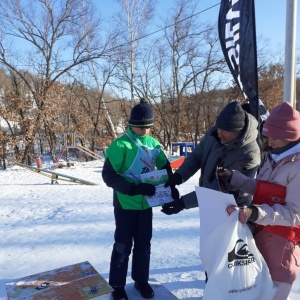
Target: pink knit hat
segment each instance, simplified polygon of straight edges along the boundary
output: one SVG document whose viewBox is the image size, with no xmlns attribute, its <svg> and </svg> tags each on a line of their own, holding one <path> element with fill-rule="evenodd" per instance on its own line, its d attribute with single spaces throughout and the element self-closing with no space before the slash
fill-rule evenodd
<svg viewBox="0 0 300 300">
<path fill-rule="evenodd" d="M 272 110 L 270 114 L 263 125 L 262 134 L 265 136 L 276 139 L 280 139 L 288 141 L 297 141 L 300 137 L 300 113 L 296 110 L 287 102 L 283 102 Z"/>
</svg>

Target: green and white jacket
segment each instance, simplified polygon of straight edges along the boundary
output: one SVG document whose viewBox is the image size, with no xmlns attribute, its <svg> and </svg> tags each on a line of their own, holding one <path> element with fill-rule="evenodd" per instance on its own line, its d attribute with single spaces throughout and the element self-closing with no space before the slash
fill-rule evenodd
<svg viewBox="0 0 300 300">
<path fill-rule="evenodd" d="M 137 135 L 128 128 L 125 134 L 114 140 L 106 150 L 106 157 L 102 173 L 102 177 L 107 186 L 112 187 L 114 191 L 113 203 L 114 207 L 132 210 L 141 210 L 149 208 L 149 206 L 145 196 L 141 195 L 130 196 L 129 194 L 132 184 L 136 184 L 141 183 L 140 174 L 147 173 L 154 170 L 166 169 L 168 173 L 172 172 L 169 161 L 164 153 L 158 140 L 149 135 L 145 136 L 141 136 Z"/>
</svg>

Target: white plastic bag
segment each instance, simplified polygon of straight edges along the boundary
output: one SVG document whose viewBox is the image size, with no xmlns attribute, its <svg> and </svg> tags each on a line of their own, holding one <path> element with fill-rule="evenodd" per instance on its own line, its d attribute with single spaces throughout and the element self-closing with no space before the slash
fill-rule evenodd
<svg viewBox="0 0 300 300">
<path fill-rule="evenodd" d="M 238 211 L 234 212 L 229 217 L 226 212 L 226 207 L 231 204 L 236 204 L 232 195 L 219 192 L 200 187 L 196 187 L 196 192 L 199 204 L 200 214 L 200 255 L 204 269 L 208 275 L 208 281 L 205 287 L 204 292 L 203 300 L 268 300 L 272 299 L 276 291 L 271 278 L 267 265 L 257 248 L 252 233 L 246 224 L 241 224 L 238 219 Z"/>
<path fill-rule="evenodd" d="M 237 211 L 232 214 L 206 239 L 205 244 L 201 246 L 202 251 L 200 254 L 204 267 L 208 275 L 208 281 L 205 288 L 203 300 L 224 300 L 228 299 L 259 300 L 263 299 L 266 300 L 272 299 L 275 293 L 275 289 L 266 263 L 257 248 L 251 232 L 246 224 L 241 224 L 238 220 L 238 213 Z"/>
</svg>

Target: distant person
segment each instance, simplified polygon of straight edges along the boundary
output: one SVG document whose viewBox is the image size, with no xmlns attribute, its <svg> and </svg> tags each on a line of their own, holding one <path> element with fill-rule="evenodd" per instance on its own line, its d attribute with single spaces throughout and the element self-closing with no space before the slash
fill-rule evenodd
<svg viewBox="0 0 300 300">
<path fill-rule="evenodd" d="M 267 140 L 261 133 L 263 125 L 265 121 L 269 115 L 269 113 L 265 107 L 262 101 L 262 100 L 259 99 L 259 115 L 260 119 L 259 126 L 259 132 L 257 140 L 259 146 L 261 151 L 261 155 L 262 159 L 260 160 L 263 160 L 264 153 L 269 150 L 269 148 L 267 144 Z M 246 112 L 250 113 L 251 110 L 249 101 L 246 101 L 241 105 L 242 107 Z"/>
<path fill-rule="evenodd" d="M 149 278 L 150 258 L 152 231 L 152 209 L 146 200 L 146 196 L 154 196 L 156 189 L 155 185 L 140 182 L 140 174 L 147 173 L 156 169 L 166 169 L 170 175 L 172 171 L 170 164 L 159 143 L 156 139 L 150 136 L 150 131 L 154 124 L 153 115 L 153 111 L 150 105 L 142 97 L 139 104 L 132 108 L 129 123 L 129 127 L 123 135 L 113 141 L 106 151 L 106 158 L 102 173 L 103 180 L 108 186 L 113 188 L 113 201 L 115 221 L 115 232 L 114 237 L 115 241 L 112 252 L 109 276 L 109 283 L 114 289 L 112 296 L 114 300 L 128 300 L 125 289 L 129 258 L 132 250 L 132 267 L 131 276 L 135 283 L 135 288 L 140 291 L 141 296 L 147 299 L 154 297 L 154 292 L 148 282 Z M 178 198 L 180 193 L 173 187 L 174 198 Z"/>
<path fill-rule="evenodd" d="M 237 209 L 239 209 L 239 218 L 242 223 L 250 223 L 257 247 L 267 263 L 273 282 L 278 288 L 273 300 L 283 300 L 287 299 L 299 271 L 300 263 L 300 149 L 300 114 L 288 102 L 284 102 L 273 109 L 263 125 L 262 134 L 268 138 L 268 145 L 271 149 L 265 157 L 256 179 L 252 179 L 243 175 L 234 168 L 229 168 L 221 171 L 219 174 L 224 180 L 229 181 L 230 185 L 238 189 L 253 195 L 253 199 L 252 204 L 244 208 L 240 208 L 229 206 L 226 211 L 230 214 Z"/>
<path fill-rule="evenodd" d="M 242 193 L 223 182 L 219 181 L 216 175 L 216 170 L 221 167 L 239 170 L 248 177 L 254 177 L 260 164 L 260 150 L 257 141 L 258 129 L 257 131 L 258 123 L 255 118 L 244 110 L 238 101 L 234 101 L 229 103 L 221 112 L 217 118 L 216 123 L 204 136 L 195 148 L 185 159 L 183 163 L 167 181 L 166 186 L 173 186 L 182 184 L 195 174 L 200 169 L 199 186 L 212 189 L 218 191 L 223 191 L 234 194 L 237 206 L 242 206 L 250 204 L 252 196 Z M 168 215 L 176 214 L 185 209 L 199 207 L 195 191 L 183 196 L 178 200 L 163 205 L 162 212 Z"/>
</svg>

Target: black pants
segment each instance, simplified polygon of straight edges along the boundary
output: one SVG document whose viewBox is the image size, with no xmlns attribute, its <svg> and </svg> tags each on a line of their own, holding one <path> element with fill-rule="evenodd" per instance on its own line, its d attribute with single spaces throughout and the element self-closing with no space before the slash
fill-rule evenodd
<svg viewBox="0 0 300 300">
<path fill-rule="evenodd" d="M 152 231 L 152 208 L 144 210 L 126 210 L 115 207 L 114 211 L 116 227 L 114 236 L 115 240 L 112 252 L 110 265 L 109 282 L 110 286 L 125 286 L 127 274 L 129 257 L 131 252 L 133 246 L 132 257 L 132 267 L 131 276 L 134 281 L 141 282 L 147 282 L 149 278 L 150 258 Z"/>
</svg>

